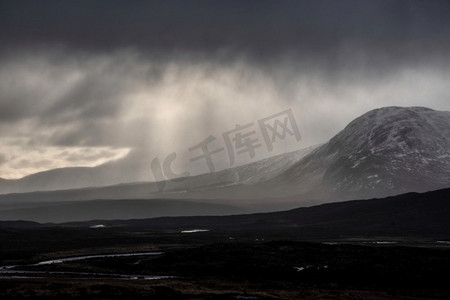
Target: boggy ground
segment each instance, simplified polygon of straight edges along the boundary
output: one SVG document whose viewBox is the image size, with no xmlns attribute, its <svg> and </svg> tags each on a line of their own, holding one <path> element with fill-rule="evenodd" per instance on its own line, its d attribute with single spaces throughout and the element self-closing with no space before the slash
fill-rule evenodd
<svg viewBox="0 0 450 300">
<path fill-rule="evenodd" d="M 450 250 L 446 245 L 432 247 L 425 244 L 402 243 L 398 244 L 349 244 L 348 240 L 341 243 L 326 244 L 319 241 L 309 242 L 280 240 L 258 241 L 249 233 L 229 239 L 229 235 L 207 232 L 189 235 L 181 235 L 177 233 L 145 232 L 127 229 L 105 231 L 79 230 L 59 228 L 55 231 L 49 230 L 24 231 L 17 229 L 2 236 L 20 235 L 8 245 L 1 243 L 2 265 L 13 264 L 26 265 L 44 260 L 88 254 L 163 251 L 161 255 L 151 256 L 100 258 L 46 265 L 17 267 L 26 273 L 20 274 L 46 278 L 0 279 L 0 298 L 5 299 L 189 299 L 393 299 L 426 299 L 433 298 L 444 299 L 450 297 L 447 274 L 450 267 Z M 56 274 L 50 272 L 75 272 L 113 274 L 136 274 L 135 279 L 105 278 L 101 276 L 75 276 L 71 274 Z M 159 275 L 174 276 L 169 279 L 145 280 L 146 275 Z M 33 271 L 50 273 L 26 274 Z M 23 240 L 24 235 L 30 239 Z"/>
</svg>

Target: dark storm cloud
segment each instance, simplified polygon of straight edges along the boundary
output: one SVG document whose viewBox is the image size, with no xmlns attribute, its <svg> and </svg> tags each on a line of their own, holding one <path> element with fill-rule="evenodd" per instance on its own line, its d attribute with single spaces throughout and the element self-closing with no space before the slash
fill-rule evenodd
<svg viewBox="0 0 450 300">
<path fill-rule="evenodd" d="M 100 145 L 108 144 L 113 140 L 118 127 L 126 126 L 118 121 L 118 117 L 123 113 L 127 95 L 134 93 L 137 85 L 151 84 L 161 79 L 161 67 L 157 64 L 149 64 L 149 60 L 143 60 L 134 52 L 125 51 L 106 55 L 97 55 L 90 53 L 57 49 L 42 49 L 35 52 L 22 49 L 4 56 L 0 58 L 0 132 L 7 134 L 11 126 L 19 122 L 33 121 L 32 127 L 36 132 L 30 142 L 35 145 L 44 144 L 50 144 L 63 146 Z M 59 128 L 45 134 L 38 134 L 55 128 Z"/>
<path fill-rule="evenodd" d="M 367 47 L 382 48 L 398 42 L 413 41 L 423 47 L 443 39 L 447 41 L 450 33 L 450 3 L 444 0 L 426 1 L 400 1 L 385 0 L 369 1 L 349 0 L 343 1 L 327 0 L 305 1 L 128 1 L 104 1 L 2 1 L 0 12 L 0 33 L 3 45 L 12 47 L 23 44 L 34 44 L 38 45 L 61 44 L 83 49 L 109 50 L 119 47 L 137 47 L 142 49 L 160 51 L 176 50 L 213 51 L 224 49 L 249 52 L 253 55 L 275 54 L 281 51 L 300 51 L 313 54 L 317 51 L 326 52 L 347 40 L 359 40 Z"/>
<path fill-rule="evenodd" d="M 370 109 L 390 105 L 419 105 L 449 110 L 448 79 L 450 67 L 450 1 L 341 0 L 287 1 L 100 1 L 0 1 L 0 149 L 5 138 L 9 138 L 6 146 L 12 152 L 23 148 L 23 154 L 33 148 L 56 147 L 48 156 L 55 162 L 53 167 L 70 165 L 78 160 L 84 163 L 102 157 L 106 159 L 113 153 L 97 152 L 92 155 L 76 151 L 59 158 L 54 155 L 70 148 L 97 147 L 116 147 L 136 150 L 130 160 L 139 161 L 185 149 L 198 143 L 211 134 L 219 135 L 239 123 L 248 123 L 289 108 L 296 111 L 302 131 L 304 146 L 325 141 L 354 118 Z M 10 174 L 15 177 L 46 166 L 31 164 L 42 159 L 33 158 L 27 171 Z M 13 161 L 23 168 L 28 167 L 17 158 Z M 20 146 L 12 147 L 18 138 Z"/>
<path fill-rule="evenodd" d="M 94 77 L 96 74 L 89 74 L 60 101 L 48 109 L 43 116 L 45 117 L 59 115 L 67 110 L 71 111 L 71 114 L 66 116 L 68 118 L 77 119 L 81 118 L 85 119 L 98 118 L 114 115 L 120 110 L 120 104 L 114 99 L 121 96 L 121 88 L 109 83 L 107 88 L 100 82 L 102 78 Z M 101 74 L 97 74 L 98 77 Z"/>
</svg>

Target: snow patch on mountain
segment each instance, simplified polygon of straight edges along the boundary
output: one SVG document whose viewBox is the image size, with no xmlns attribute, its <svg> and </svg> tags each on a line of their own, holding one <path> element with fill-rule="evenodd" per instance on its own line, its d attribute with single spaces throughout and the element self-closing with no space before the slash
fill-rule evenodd
<svg viewBox="0 0 450 300">
<path fill-rule="evenodd" d="M 278 177 L 278 182 L 288 182 L 291 187 L 290 193 L 307 193 L 313 190 L 326 190 L 330 197 L 349 198 L 364 198 L 379 197 L 414 191 L 418 192 L 450 187 L 450 112 L 434 110 L 422 107 L 386 107 L 371 111 L 354 120 L 350 124 L 327 143 L 317 149 L 282 174 Z M 311 183 L 311 177 L 316 179 Z"/>
</svg>

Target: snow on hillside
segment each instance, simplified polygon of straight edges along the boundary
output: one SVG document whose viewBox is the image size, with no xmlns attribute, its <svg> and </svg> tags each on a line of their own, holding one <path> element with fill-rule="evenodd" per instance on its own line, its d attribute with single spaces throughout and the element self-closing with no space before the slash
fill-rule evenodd
<svg viewBox="0 0 450 300">
<path fill-rule="evenodd" d="M 297 188 L 295 192 L 305 192 L 305 180 L 312 177 L 316 178 L 314 188 L 328 189 L 331 195 L 343 195 L 349 198 L 365 197 L 364 198 L 385 196 L 413 191 L 422 191 L 450 187 L 450 112 L 443 112 L 421 107 L 404 108 L 400 107 L 386 107 L 371 111 L 354 120 L 343 130 L 324 145 L 320 147 L 284 173 L 280 175 L 282 179 L 303 188 Z"/>
</svg>

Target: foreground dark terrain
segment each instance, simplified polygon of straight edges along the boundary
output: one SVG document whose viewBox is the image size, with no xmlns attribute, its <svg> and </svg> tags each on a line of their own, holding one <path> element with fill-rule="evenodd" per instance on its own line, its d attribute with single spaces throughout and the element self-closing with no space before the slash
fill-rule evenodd
<svg viewBox="0 0 450 300">
<path fill-rule="evenodd" d="M 16 247 L 20 244 L 11 244 L 10 250 L 2 249 L 2 265 L 20 264 L 12 272 L 2 270 L 0 296 L 5 299 L 30 298 L 78 298 L 101 299 L 121 298 L 128 299 L 272 299 L 333 298 L 352 299 L 359 298 L 380 299 L 409 297 L 413 299 L 445 298 L 450 295 L 446 274 L 450 266 L 450 246 L 442 243 L 399 241 L 399 245 L 381 241 L 367 239 L 356 241 L 326 242 L 322 243 L 283 241 L 260 242 L 249 236 L 239 236 L 227 241 L 218 235 L 203 233 L 198 233 L 183 237 L 177 234 L 150 232 L 107 230 L 102 233 L 91 233 L 87 230 L 61 229 L 14 233 L 28 235 L 28 248 Z M 86 259 L 35 265 L 40 261 L 98 253 L 142 253 L 147 251 L 164 253 L 154 255 L 148 254 L 120 257 L 95 257 Z M 37 237 L 51 235 L 55 236 L 54 242 L 39 242 Z M 109 237 L 122 237 L 120 245 Z M 160 241 L 166 243 L 155 243 L 156 236 L 161 237 Z M 71 244 L 67 236 L 73 237 Z"/>
<path fill-rule="evenodd" d="M 274 213 L 219 217 L 183 217 L 120 221 L 98 221 L 58 224 L 42 224 L 31 222 L 0 222 L 0 287 L 0 297 L 8 299 L 32 298 L 147 299 L 295 299 L 302 298 L 381 299 L 395 298 L 424 299 L 434 298 L 443 299 L 450 297 L 450 290 L 446 274 L 450 268 L 449 189 L 419 194 L 412 193 L 389 198 L 329 204 Z"/>
<path fill-rule="evenodd" d="M 448 248 L 393 247 L 345 245 L 326 245 L 315 243 L 289 242 L 279 241 L 264 243 L 221 243 L 185 249 L 169 250 L 159 256 L 145 256 L 109 259 L 92 259 L 79 262 L 70 262 L 45 266 L 21 267 L 22 270 L 42 270 L 50 273 L 29 275 L 45 278 L 21 279 L 4 279 L 0 282 L 2 298 L 31 298 L 42 297 L 107 299 L 112 298 L 145 298 L 198 299 L 218 298 L 223 299 L 293 299 L 301 297 L 338 298 L 367 298 L 380 299 L 392 297 L 430 298 L 432 297 L 443 298 L 450 295 L 445 274 L 450 265 Z M 131 279 L 110 278 L 106 275 L 80 278 L 67 272 L 89 272 L 114 274 L 118 272 L 138 275 Z M 146 279 L 147 274 L 178 276 L 166 279 Z M 52 275 L 52 271 L 62 272 Z"/>
</svg>

